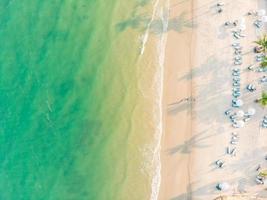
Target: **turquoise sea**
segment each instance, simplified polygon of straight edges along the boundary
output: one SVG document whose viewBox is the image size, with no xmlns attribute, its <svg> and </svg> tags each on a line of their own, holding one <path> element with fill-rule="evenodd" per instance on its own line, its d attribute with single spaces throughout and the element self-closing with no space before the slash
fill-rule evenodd
<svg viewBox="0 0 267 200">
<path fill-rule="evenodd" d="M 148 123 L 152 109 L 139 90 L 140 86 L 138 80 L 141 75 L 145 81 L 145 74 L 141 72 L 143 67 L 149 68 L 151 64 L 146 60 L 140 61 L 140 38 L 145 30 L 142 24 L 146 23 L 142 16 L 149 16 L 151 9 L 150 0 L 109 0 L 0 0 L 0 7 L 0 171 L 0 199 L 7 200 L 142 200 L 150 198 L 151 190 L 151 178 L 144 161 L 146 155 L 144 147 L 152 136 L 152 124 Z"/>
</svg>

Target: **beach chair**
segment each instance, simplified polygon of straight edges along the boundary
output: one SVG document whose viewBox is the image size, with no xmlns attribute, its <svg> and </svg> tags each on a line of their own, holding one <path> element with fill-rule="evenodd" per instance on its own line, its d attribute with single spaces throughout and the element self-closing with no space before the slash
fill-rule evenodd
<svg viewBox="0 0 267 200">
<path fill-rule="evenodd" d="M 246 117 L 242 120 L 245 122 L 249 122 L 247 121 L 251 120 L 251 117 Z"/>
<path fill-rule="evenodd" d="M 235 50 L 234 53 L 235 55 L 239 55 L 243 53 L 242 52 L 241 50 Z"/>
<path fill-rule="evenodd" d="M 260 82 L 265 83 L 263 82 L 267 82 L 267 77 L 265 76 L 263 76 L 260 80 Z"/>
<path fill-rule="evenodd" d="M 238 42 L 234 43 L 231 45 L 234 47 L 239 47 L 240 45 L 240 43 Z"/>
<path fill-rule="evenodd" d="M 233 82 L 232 86 L 233 84 L 234 88 L 236 86 L 240 86 L 240 82 Z"/>
<path fill-rule="evenodd" d="M 225 162 L 221 160 L 217 160 L 215 163 L 219 168 L 223 168 L 225 163 L 223 163 Z"/>
<path fill-rule="evenodd" d="M 231 155 L 234 156 L 236 156 L 236 148 L 234 147 L 231 151 Z"/>
<path fill-rule="evenodd" d="M 233 74 L 231 75 L 236 76 L 240 76 L 240 72 L 237 72 L 235 71 L 231 73 Z"/>
<path fill-rule="evenodd" d="M 234 111 L 231 109 L 229 109 L 225 111 L 225 115 L 229 115 Z"/>
<path fill-rule="evenodd" d="M 236 83 L 240 83 L 240 79 L 241 80 L 239 76 L 235 76 L 234 78 L 233 76 L 233 82 Z"/>
<path fill-rule="evenodd" d="M 235 68 L 231 71 L 238 73 L 240 72 L 240 69 L 239 68 Z"/>
<path fill-rule="evenodd" d="M 262 123 L 262 127 L 265 128 L 267 128 L 267 124 L 266 123 Z"/>
<path fill-rule="evenodd" d="M 240 61 L 236 61 L 235 60 L 234 65 L 242 65 L 243 63 L 243 62 L 239 60 Z"/>
<path fill-rule="evenodd" d="M 239 93 L 235 92 L 231 95 L 236 98 L 237 98 L 241 96 L 241 95 L 240 91 Z"/>
<path fill-rule="evenodd" d="M 230 143 L 233 145 L 237 145 L 239 143 L 236 141 L 231 141 Z"/>
</svg>

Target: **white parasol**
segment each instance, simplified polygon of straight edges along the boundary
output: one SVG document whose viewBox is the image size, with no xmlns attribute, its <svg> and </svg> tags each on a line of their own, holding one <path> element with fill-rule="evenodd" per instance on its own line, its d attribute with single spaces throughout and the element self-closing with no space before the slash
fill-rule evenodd
<svg viewBox="0 0 267 200">
<path fill-rule="evenodd" d="M 257 15 L 260 16 L 264 16 L 266 14 L 266 10 L 262 9 L 261 9 L 257 11 Z"/>
<path fill-rule="evenodd" d="M 267 16 L 262 16 L 261 21 L 262 19 L 262 22 L 266 23 L 267 21 Z"/>
<path fill-rule="evenodd" d="M 226 182 L 223 182 L 218 184 L 218 189 L 222 191 L 226 191 L 230 189 L 230 185 Z"/>
<path fill-rule="evenodd" d="M 235 101 L 235 105 L 239 107 L 243 105 L 243 101 L 240 99 L 239 99 Z"/>
<path fill-rule="evenodd" d="M 240 110 L 236 112 L 236 116 L 241 118 L 242 117 L 243 117 L 245 113 L 244 112 L 243 110 Z"/>
<path fill-rule="evenodd" d="M 245 123 L 243 120 L 239 120 L 238 122 L 237 120 L 235 124 L 232 125 L 236 128 L 240 128 L 244 127 Z"/>
<path fill-rule="evenodd" d="M 257 111 L 253 108 L 248 108 L 248 113 L 247 111 L 248 115 L 250 115 L 251 116 L 255 114 L 256 112 Z"/>
</svg>

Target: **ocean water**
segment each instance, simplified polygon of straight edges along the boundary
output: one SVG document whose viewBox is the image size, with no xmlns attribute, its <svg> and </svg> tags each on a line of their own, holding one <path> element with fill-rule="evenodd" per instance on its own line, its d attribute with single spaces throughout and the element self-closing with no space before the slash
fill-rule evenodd
<svg viewBox="0 0 267 200">
<path fill-rule="evenodd" d="M 156 199 L 157 194 L 158 180 L 154 179 L 156 168 L 153 168 L 159 149 L 155 150 L 155 141 L 159 141 L 155 122 L 161 119 L 153 117 L 160 102 L 153 102 L 153 95 L 157 90 L 155 83 L 157 68 L 155 68 L 157 61 L 153 61 L 157 52 L 153 46 L 154 40 L 145 39 L 146 31 L 150 32 L 148 25 L 151 20 L 157 1 L 143 0 L 78 0 L 0 0 L 0 7 L 0 125 L 0 199 L 11 200 L 131 200 Z"/>
</svg>

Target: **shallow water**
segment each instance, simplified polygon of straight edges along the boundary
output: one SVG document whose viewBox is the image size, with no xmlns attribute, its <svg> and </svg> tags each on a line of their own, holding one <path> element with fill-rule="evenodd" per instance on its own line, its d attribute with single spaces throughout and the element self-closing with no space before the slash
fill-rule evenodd
<svg viewBox="0 0 267 200">
<path fill-rule="evenodd" d="M 148 146 L 155 129 L 153 121 L 149 121 L 153 113 L 153 106 L 150 102 L 152 90 L 144 96 L 144 92 L 149 90 L 152 82 L 153 63 L 149 62 L 149 55 L 144 56 L 140 60 L 140 38 L 145 31 L 146 19 L 150 17 L 151 5 L 149 0 L 133 0 L 129 1 L 115 0 L 107 2 L 103 0 L 83 0 L 79 1 L 69 0 L 26 0 L 22 1 L 8 0 L 1 0 L 0 5 L 0 71 L 2 75 L 0 82 L 0 199 L 36 199 L 89 200 L 149 199 L 151 192 L 151 178 L 150 167 L 146 160 L 150 158 L 152 146 Z M 148 85 L 142 85 L 147 80 Z"/>
</svg>

